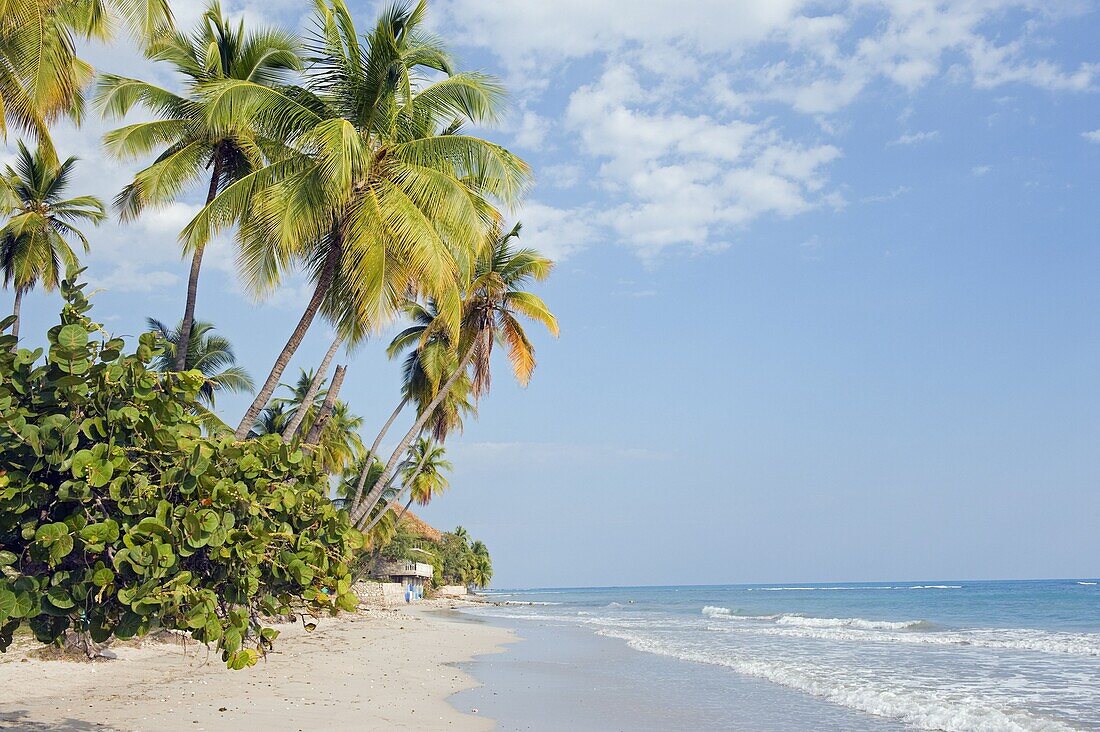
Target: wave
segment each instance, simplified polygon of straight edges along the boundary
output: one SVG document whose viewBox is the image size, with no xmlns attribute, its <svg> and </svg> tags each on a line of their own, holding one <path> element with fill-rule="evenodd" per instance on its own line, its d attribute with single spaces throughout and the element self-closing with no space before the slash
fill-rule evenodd
<svg viewBox="0 0 1100 732">
<path fill-rule="evenodd" d="M 740 615 L 725 607 L 705 606 L 701 613 L 711 619 L 732 621 L 727 625 L 712 627 L 708 630 L 824 640 L 920 644 L 947 646 L 969 646 L 1002 650 L 1035 652 L 1081 656 L 1100 656 L 1100 634 L 1059 632 L 1027 629 L 1004 629 L 982 628 L 955 630 L 942 630 L 936 625 L 924 620 L 889 621 L 858 618 L 823 618 L 794 614 L 760 615 Z"/>
<path fill-rule="evenodd" d="M 968 695 L 953 694 L 949 691 L 869 680 L 802 662 L 742 657 L 733 654 L 674 647 L 666 642 L 634 633 L 605 629 L 598 634 L 623 640 L 637 650 L 694 662 L 723 666 L 742 674 L 765 679 L 861 712 L 893 718 L 920 729 L 959 732 L 974 730 L 996 730 L 1008 732 L 1061 732 L 1073 729 L 1057 720 L 1045 719 L 1027 712 Z"/>
<path fill-rule="evenodd" d="M 1098 584 L 1097 582 L 1093 581 L 1078 581 L 1077 583 L 1078 585 L 1089 586 L 1094 586 Z"/>
<path fill-rule="evenodd" d="M 864 642 L 985 648 L 1006 651 L 1019 651 L 1060 655 L 1100 657 L 1100 634 L 1058 633 L 1024 629 L 973 629 L 969 630 L 914 632 L 928 629 L 919 624 L 897 629 L 868 630 L 858 624 L 841 626 L 813 625 L 792 625 L 775 623 L 771 625 L 754 624 L 712 626 L 707 629 L 713 632 L 722 632 L 848 642 Z"/>
<path fill-rule="evenodd" d="M 815 628 L 854 628 L 864 630 L 890 630 L 927 629 L 933 627 L 929 622 L 921 620 L 891 621 L 871 620 L 860 618 L 826 618 L 810 617 L 802 614 L 740 615 L 725 607 L 705 606 L 702 610 L 703 615 L 713 618 L 727 618 L 739 620 L 770 621 L 778 625 Z"/>
<path fill-rule="evenodd" d="M 754 590 L 778 592 L 785 591 L 861 591 L 884 590 L 902 590 L 906 589 L 923 590 L 935 590 L 962 589 L 963 585 L 902 585 L 900 586 L 824 586 L 820 587 L 808 586 L 776 587 L 766 587 L 748 588 L 748 592 Z"/>
<path fill-rule="evenodd" d="M 887 621 L 871 620 L 860 618 L 822 618 L 810 617 L 794 614 L 785 614 L 776 618 L 775 622 L 779 625 L 800 627 L 819 628 L 854 628 L 864 630 L 896 630 L 919 629 L 931 627 L 925 620 Z"/>
<path fill-rule="evenodd" d="M 560 605 L 563 603 L 557 602 L 533 601 L 526 601 L 511 600 L 507 601 L 503 601 L 499 604 L 507 606 L 551 606 Z"/>
</svg>

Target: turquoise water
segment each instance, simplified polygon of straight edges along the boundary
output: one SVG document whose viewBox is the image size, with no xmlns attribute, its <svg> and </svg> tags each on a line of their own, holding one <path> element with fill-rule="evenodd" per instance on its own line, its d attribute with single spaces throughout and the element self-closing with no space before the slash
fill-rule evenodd
<svg viewBox="0 0 1100 732">
<path fill-rule="evenodd" d="M 1084 579 L 998 582 L 901 582 L 528 590 L 493 591 L 490 599 L 510 604 L 476 610 L 480 614 L 582 629 L 624 643 L 637 650 L 690 665 L 694 674 L 701 668 L 765 681 L 833 705 L 923 730 L 1043 730 L 1100 729 L 1100 583 Z"/>
</svg>

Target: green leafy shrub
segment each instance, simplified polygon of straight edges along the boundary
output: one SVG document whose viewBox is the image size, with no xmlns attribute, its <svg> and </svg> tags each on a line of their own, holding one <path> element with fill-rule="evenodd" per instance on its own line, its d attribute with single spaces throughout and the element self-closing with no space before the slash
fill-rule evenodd
<svg viewBox="0 0 1100 732">
<path fill-rule="evenodd" d="M 48 331 L 49 352 L 16 350 L 12 336 L 0 336 L 0 607 L 0 650 L 6 650 L 16 629 L 26 623 L 42 643 L 59 642 L 68 631 L 86 634 L 95 642 L 138 636 L 156 628 L 187 630 L 198 641 L 215 644 L 231 669 L 253 665 L 278 634 L 262 618 L 302 611 L 313 614 L 357 607 L 349 570 L 363 538 L 326 497 L 327 478 L 308 456 L 283 444 L 277 436 L 243 442 L 203 435 L 191 408 L 204 379 L 197 371 L 163 374 L 148 370 L 157 345 L 152 333 L 141 336 L 135 354 L 124 354 L 123 340 L 109 337 L 85 315 L 91 307 L 80 286 L 68 281 L 61 288 L 66 301 L 60 324 Z"/>
</svg>

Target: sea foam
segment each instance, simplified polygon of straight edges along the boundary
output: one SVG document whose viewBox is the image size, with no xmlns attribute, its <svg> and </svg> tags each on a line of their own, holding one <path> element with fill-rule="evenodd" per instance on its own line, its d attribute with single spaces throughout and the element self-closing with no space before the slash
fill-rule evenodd
<svg viewBox="0 0 1100 732">
<path fill-rule="evenodd" d="M 858 678 L 842 671 L 795 661 L 740 657 L 735 654 L 680 647 L 646 635 L 614 629 L 598 630 L 600 635 L 622 639 L 637 650 L 695 662 L 723 666 L 743 674 L 765 679 L 855 710 L 896 719 L 920 729 L 954 732 L 1061 732 L 1074 729 L 1057 720 L 1039 717 L 1031 713 L 969 695 Z"/>
</svg>

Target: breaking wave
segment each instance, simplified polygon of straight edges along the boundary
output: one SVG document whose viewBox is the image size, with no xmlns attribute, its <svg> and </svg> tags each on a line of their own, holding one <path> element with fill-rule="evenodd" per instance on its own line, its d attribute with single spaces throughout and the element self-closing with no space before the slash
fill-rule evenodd
<svg viewBox="0 0 1100 732">
<path fill-rule="evenodd" d="M 598 630 L 600 635 L 622 639 L 637 650 L 694 662 L 723 666 L 742 674 L 765 679 L 858 711 L 893 718 L 920 729 L 959 732 L 978 730 L 1013 732 L 1063 732 L 1072 728 L 1057 720 L 1040 717 L 1025 711 L 967 695 L 953 694 L 946 690 L 912 687 L 882 681 L 874 682 L 843 671 L 796 661 L 741 657 L 734 654 L 679 647 L 665 641 L 631 632 L 613 629 Z"/>
</svg>

